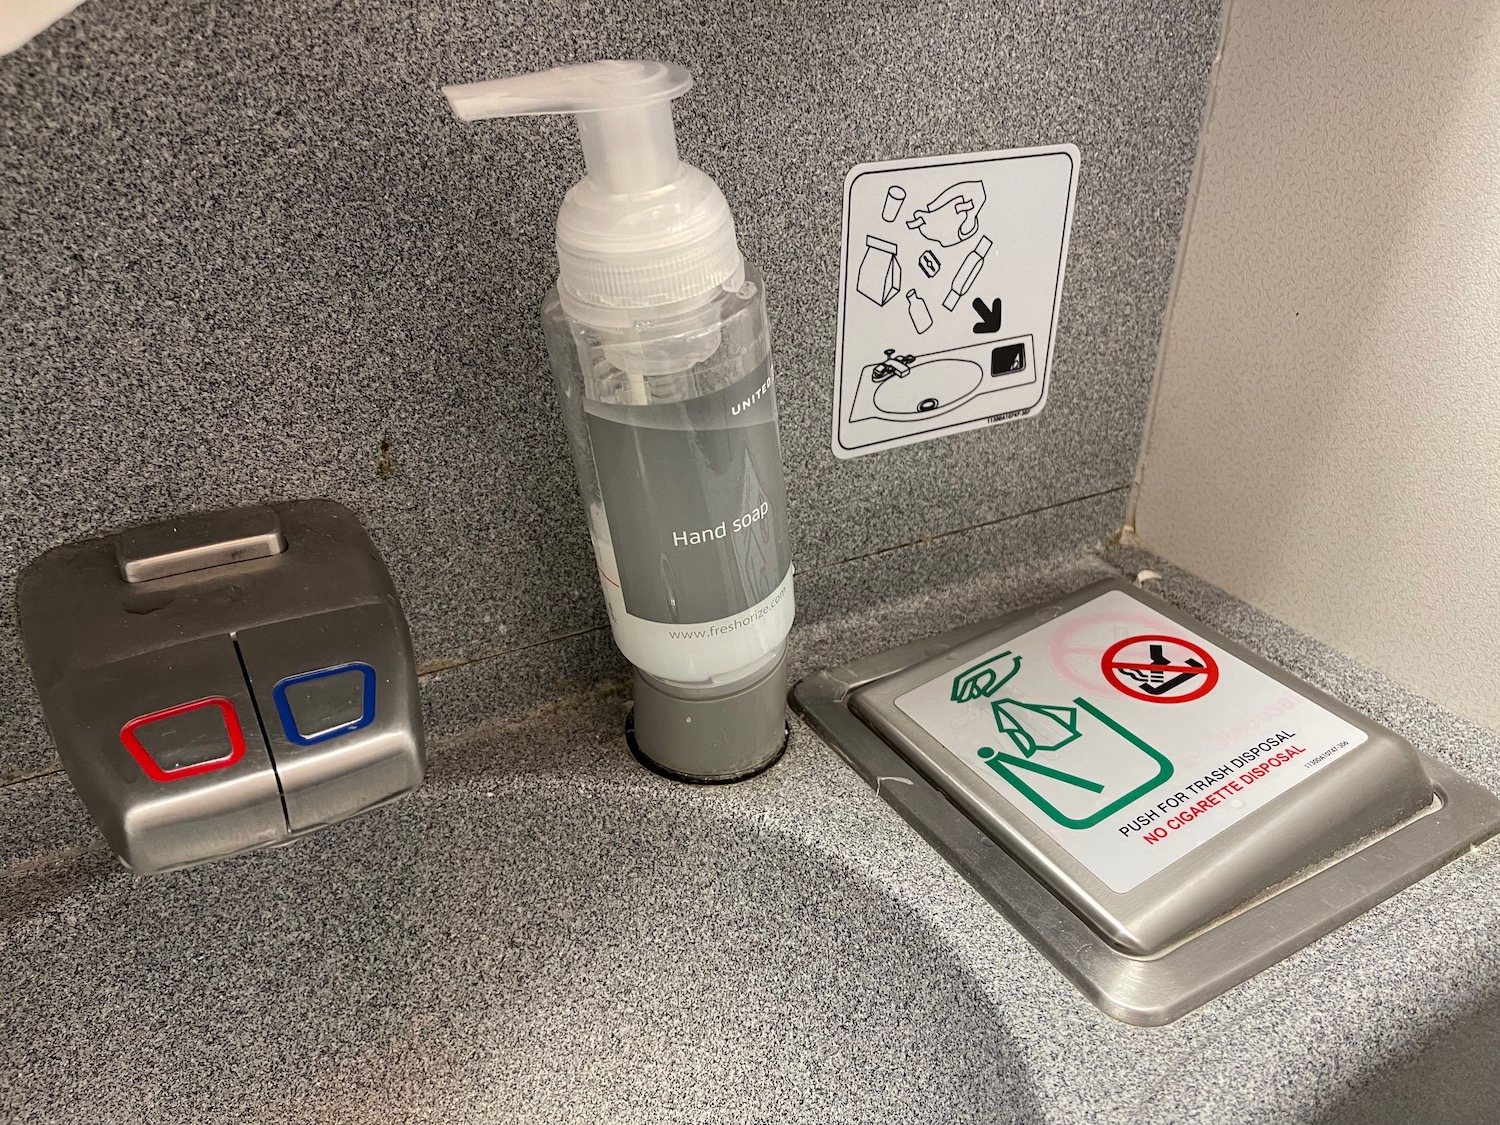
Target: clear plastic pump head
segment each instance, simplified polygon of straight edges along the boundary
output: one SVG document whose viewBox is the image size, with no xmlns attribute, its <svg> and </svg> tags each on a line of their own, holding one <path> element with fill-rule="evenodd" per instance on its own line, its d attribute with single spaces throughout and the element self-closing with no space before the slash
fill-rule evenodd
<svg viewBox="0 0 1500 1125">
<path fill-rule="evenodd" d="M 569 114 L 576 118 L 587 167 L 586 177 L 568 191 L 558 218 L 559 293 L 569 314 L 587 323 L 606 325 L 636 320 L 643 309 L 660 310 L 694 302 L 728 283 L 735 286 L 743 267 L 727 202 L 712 179 L 678 159 L 670 102 L 692 87 L 691 74 L 679 65 L 644 61 L 599 61 L 496 80 L 443 87 L 454 113 L 465 122 L 496 117 Z"/>
</svg>

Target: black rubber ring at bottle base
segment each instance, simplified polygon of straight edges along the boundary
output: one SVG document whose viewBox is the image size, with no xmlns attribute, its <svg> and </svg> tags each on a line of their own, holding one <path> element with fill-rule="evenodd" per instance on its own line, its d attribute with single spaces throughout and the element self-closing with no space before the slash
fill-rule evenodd
<svg viewBox="0 0 1500 1125">
<path fill-rule="evenodd" d="M 781 760 L 789 743 L 790 735 L 790 723 L 785 724 L 783 740 L 775 753 L 764 763 L 744 773 L 721 778 L 702 778 L 676 772 L 653 761 L 640 750 L 634 732 L 634 715 L 632 707 L 625 720 L 625 735 L 628 747 L 632 755 L 641 766 L 658 775 L 680 783 L 707 786 L 733 784 L 758 776 L 771 768 Z"/>
</svg>

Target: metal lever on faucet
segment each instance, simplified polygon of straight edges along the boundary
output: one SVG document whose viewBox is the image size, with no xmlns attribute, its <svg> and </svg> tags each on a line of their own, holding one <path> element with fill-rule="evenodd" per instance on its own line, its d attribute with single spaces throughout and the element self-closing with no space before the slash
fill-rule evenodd
<svg viewBox="0 0 1500 1125">
<path fill-rule="evenodd" d="M 271 557 L 285 551 L 286 543 L 277 514 L 268 507 L 258 505 L 217 511 L 190 513 L 167 521 L 128 529 L 116 538 L 116 556 L 121 577 L 131 584 L 204 570 L 226 564 Z"/>
</svg>

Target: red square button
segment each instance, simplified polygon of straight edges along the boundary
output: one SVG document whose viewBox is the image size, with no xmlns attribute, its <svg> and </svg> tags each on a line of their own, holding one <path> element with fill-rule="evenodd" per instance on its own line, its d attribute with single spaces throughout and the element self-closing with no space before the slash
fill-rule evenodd
<svg viewBox="0 0 1500 1125">
<path fill-rule="evenodd" d="M 168 782 L 231 766 L 245 755 L 246 745 L 233 703 L 225 697 L 208 697 L 154 712 L 128 721 L 120 732 L 122 743 L 149 778 L 157 782 Z M 227 752 L 215 757 L 172 768 L 164 768 L 142 742 L 137 733 L 141 728 L 189 713 L 210 708 L 217 708 L 227 736 Z"/>
</svg>

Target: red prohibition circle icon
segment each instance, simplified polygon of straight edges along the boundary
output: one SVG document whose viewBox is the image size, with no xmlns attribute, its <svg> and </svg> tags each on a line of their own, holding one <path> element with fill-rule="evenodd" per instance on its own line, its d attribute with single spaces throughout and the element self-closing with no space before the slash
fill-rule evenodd
<svg viewBox="0 0 1500 1125">
<path fill-rule="evenodd" d="M 1199 699 L 1208 694 L 1218 683 L 1220 670 L 1216 660 L 1201 646 L 1184 638 L 1168 635 L 1148 634 L 1130 637 L 1115 643 L 1102 655 L 1101 670 L 1106 681 L 1122 693 L 1133 698 L 1154 703 L 1183 703 Z"/>
</svg>

